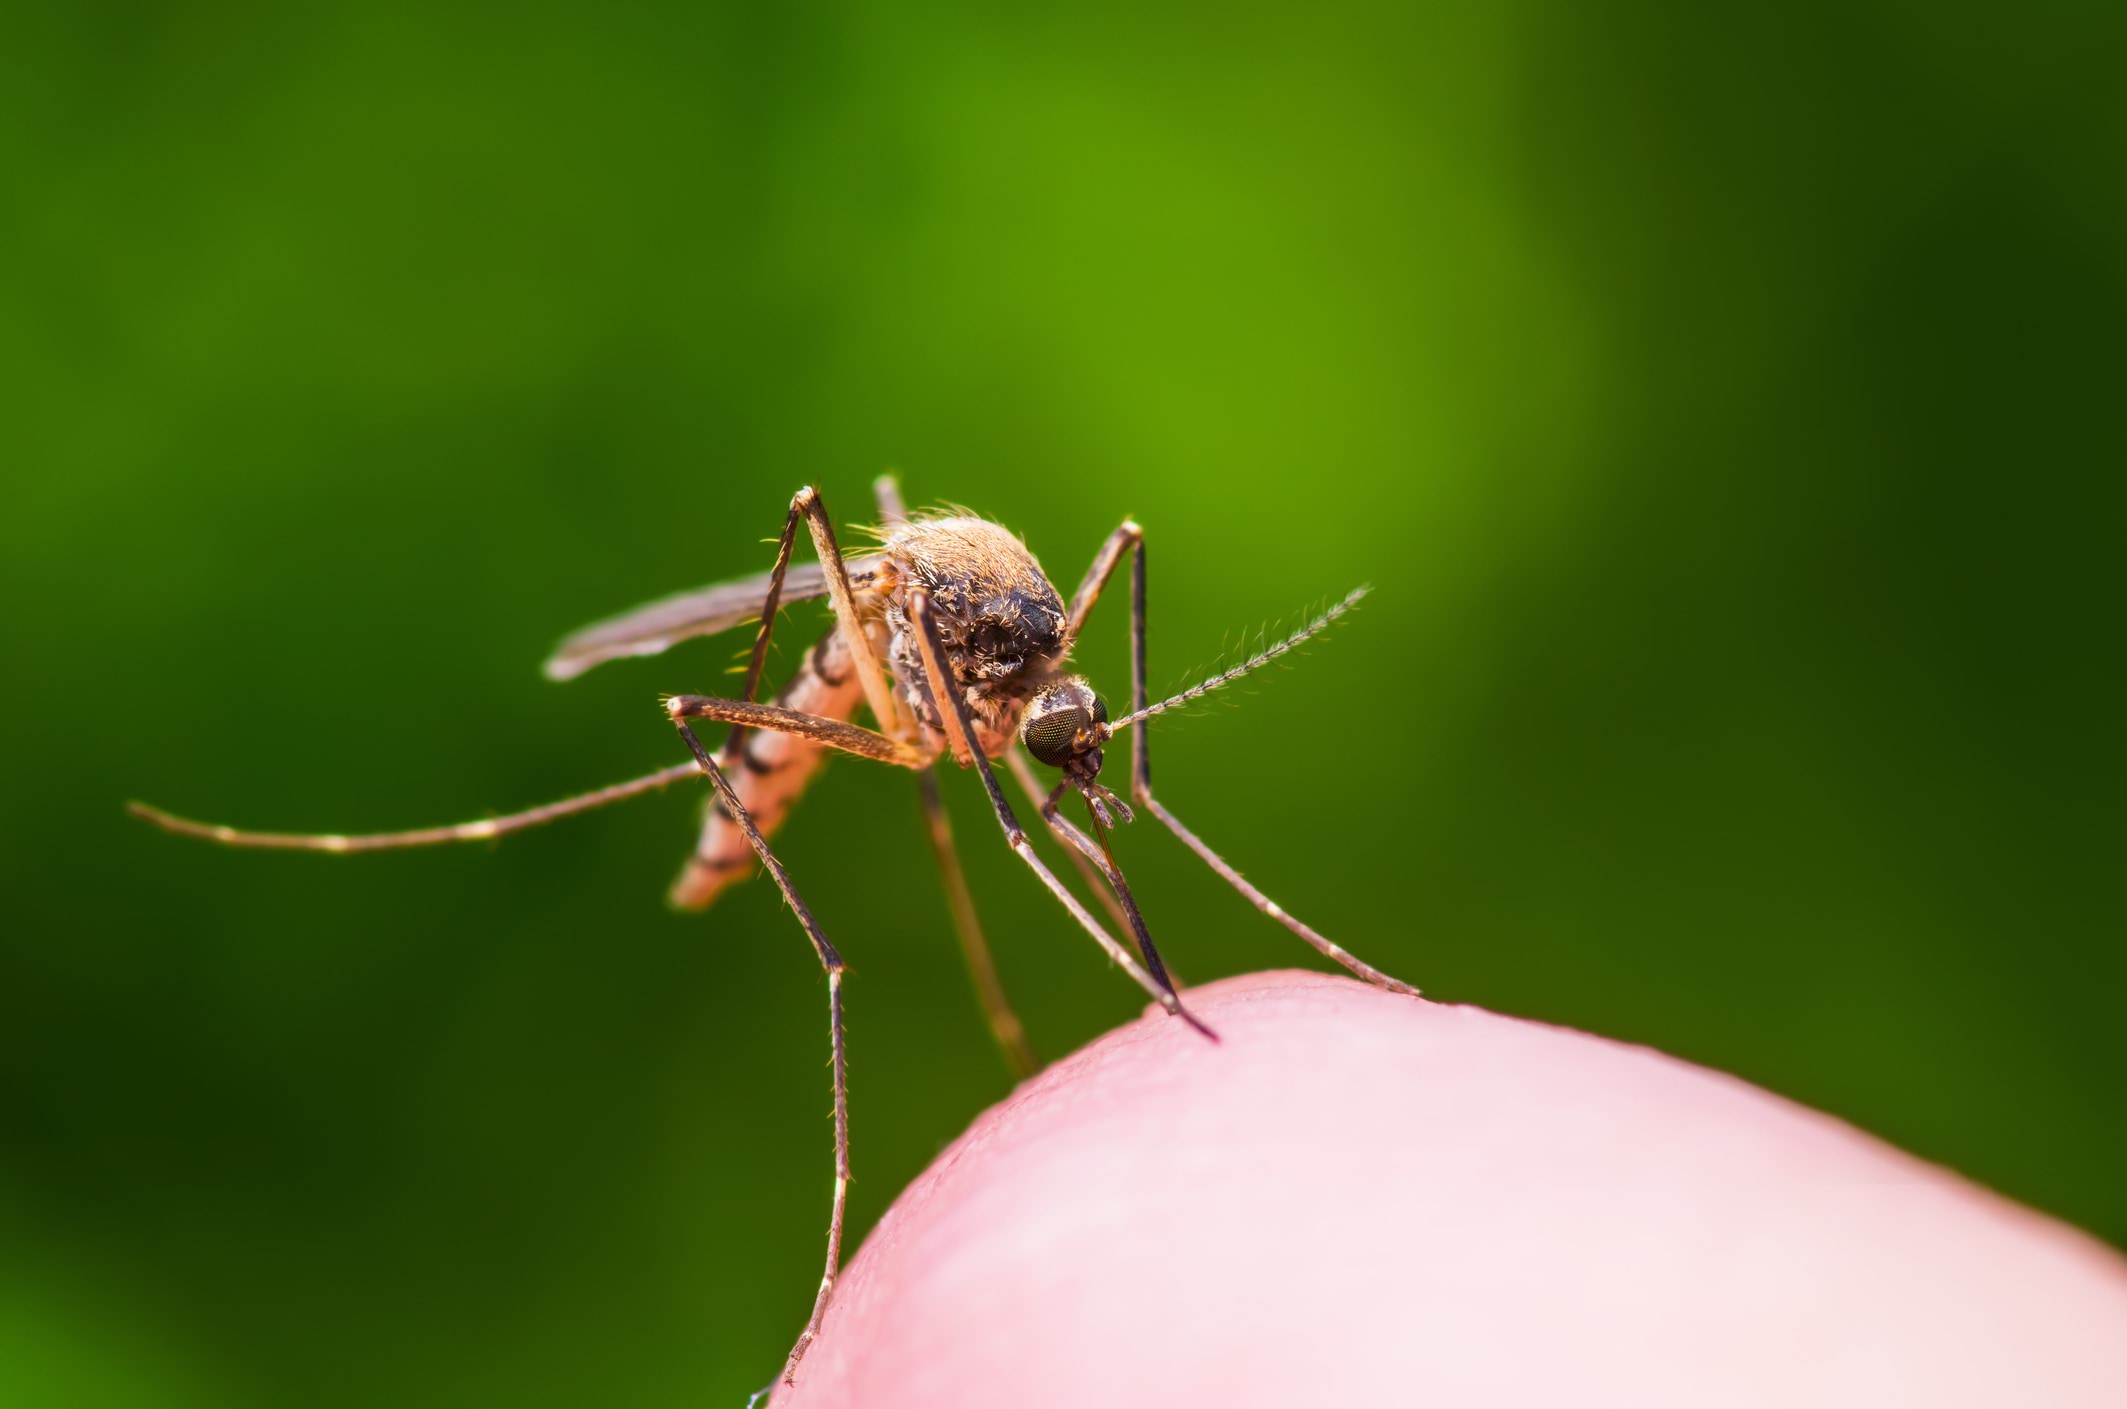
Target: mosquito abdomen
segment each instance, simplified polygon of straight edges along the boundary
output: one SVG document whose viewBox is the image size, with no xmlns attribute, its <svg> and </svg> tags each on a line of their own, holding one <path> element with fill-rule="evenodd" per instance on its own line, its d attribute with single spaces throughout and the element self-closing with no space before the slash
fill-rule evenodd
<svg viewBox="0 0 2127 1409">
<path fill-rule="evenodd" d="M 825 747 L 790 733 L 751 729 L 743 741 L 740 758 L 726 769 L 734 789 L 763 836 L 771 836 L 824 760 Z M 707 908 L 725 887 L 752 874 L 757 860 L 743 832 L 723 813 L 721 801 L 712 797 L 699 843 L 670 890 L 669 898 L 674 907 L 691 910 Z M 775 697 L 775 703 L 790 710 L 842 720 L 850 720 L 864 695 L 847 647 L 838 631 L 831 631 L 809 648 L 798 668 Z"/>
</svg>

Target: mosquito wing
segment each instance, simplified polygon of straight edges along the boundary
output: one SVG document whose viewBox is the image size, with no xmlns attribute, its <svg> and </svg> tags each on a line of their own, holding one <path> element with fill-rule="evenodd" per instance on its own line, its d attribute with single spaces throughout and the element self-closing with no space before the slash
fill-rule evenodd
<svg viewBox="0 0 2127 1409">
<path fill-rule="evenodd" d="M 544 672 L 551 680 L 569 680 L 608 660 L 659 654 L 683 639 L 717 634 L 758 618 L 766 602 L 771 573 L 765 573 L 664 598 L 577 631 L 562 641 L 544 664 Z M 827 596 L 825 569 L 816 562 L 791 562 L 787 568 L 779 600 L 787 602 Z"/>
</svg>

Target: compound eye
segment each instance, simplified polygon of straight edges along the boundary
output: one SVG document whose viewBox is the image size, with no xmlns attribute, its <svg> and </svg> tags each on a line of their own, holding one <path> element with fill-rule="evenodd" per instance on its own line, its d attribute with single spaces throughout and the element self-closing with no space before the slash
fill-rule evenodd
<svg viewBox="0 0 2127 1409">
<path fill-rule="evenodd" d="M 1072 757 L 1078 733 L 1090 726 L 1087 710 L 1076 706 L 1067 706 L 1029 717 L 1023 733 L 1023 741 L 1031 754 L 1043 764 L 1060 767 Z"/>
<path fill-rule="evenodd" d="M 1095 695 L 1092 706 L 1092 717 L 1094 722 L 1100 724 L 1108 724 L 1110 717 L 1108 707 L 1105 698 Z"/>
</svg>

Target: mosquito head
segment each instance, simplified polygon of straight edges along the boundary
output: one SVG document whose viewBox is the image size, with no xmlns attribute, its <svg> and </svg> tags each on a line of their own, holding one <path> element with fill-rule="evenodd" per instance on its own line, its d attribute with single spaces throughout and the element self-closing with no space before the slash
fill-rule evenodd
<svg viewBox="0 0 2127 1409">
<path fill-rule="evenodd" d="M 1036 760 L 1074 775 L 1097 776 L 1102 762 L 1099 746 L 1105 736 L 1101 728 L 1109 718 L 1105 701 L 1097 695 L 1083 677 L 1068 675 L 1045 686 L 1029 701 L 1022 724 L 1022 741 Z"/>
<path fill-rule="evenodd" d="M 1067 782 L 1084 795 L 1096 818 L 1104 827 L 1132 819 L 1129 807 L 1097 781 L 1104 760 L 1101 746 L 1108 737 L 1108 708 L 1083 677 L 1067 676 L 1046 685 L 1030 699 L 1022 722 L 1021 740 L 1037 761 L 1061 769 Z"/>
</svg>

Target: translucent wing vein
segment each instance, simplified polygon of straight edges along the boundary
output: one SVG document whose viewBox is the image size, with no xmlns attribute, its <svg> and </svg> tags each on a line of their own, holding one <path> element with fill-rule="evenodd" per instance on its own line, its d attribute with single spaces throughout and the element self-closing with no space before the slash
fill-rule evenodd
<svg viewBox="0 0 2127 1409">
<path fill-rule="evenodd" d="M 765 603 L 770 574 L 764 573 L 667 597 L 581 629 L 562 641 L 543 665 L 549 679 L 568 680 L 612 659 L 659 654 L 684 639 L 717 634 L 758 618 Z M 827 596 L 825 573 L 820 564 L 794 562 L 787 567 L 781 597 L 783 603 Z"/>
</svg>

